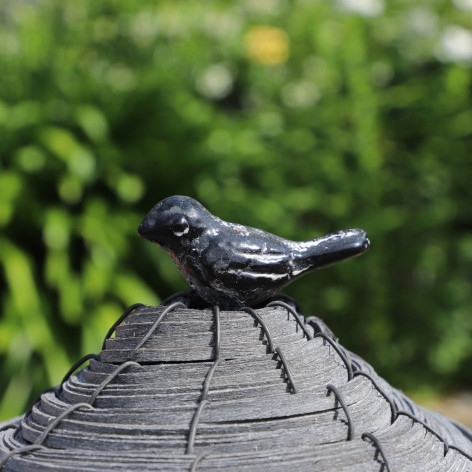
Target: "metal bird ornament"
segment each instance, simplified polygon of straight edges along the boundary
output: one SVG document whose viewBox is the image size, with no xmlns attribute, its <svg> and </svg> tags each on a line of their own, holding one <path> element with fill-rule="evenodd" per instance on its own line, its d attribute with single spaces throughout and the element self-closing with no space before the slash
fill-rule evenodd
<svg viewBox="0 0 472 472">
<path fill-rule="evenodd" d="M 347 229 L 308 241 L 299 242 L 288 240 L 258 229 L 224 221 L 210 213 L 201 203 L 187 196 L 172 196 L 161 201 L 153 207 L 139 227 L 138 232 L 142 237 L 162 247 L 171 257 L 190 285 L 203 300 L 228 308 L 257 305 L 270 297 L 289 283 L 306 273 L 320 269 L 358 255 L 366 251 L 370 244 L 365 231 L 358 229 Z"/>
</svg>

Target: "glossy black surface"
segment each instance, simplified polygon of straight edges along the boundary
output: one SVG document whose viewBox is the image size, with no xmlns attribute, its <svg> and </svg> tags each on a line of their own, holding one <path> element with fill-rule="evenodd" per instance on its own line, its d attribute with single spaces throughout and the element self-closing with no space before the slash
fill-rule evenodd
<svg viewBox="0 0 472 472">
<path fill-rule="evenodd" d="M 305 273 L 317 270 L 365 252 L 370 246 L 365 231 L 358 229 L 343 230 L 326 236 L 303 242 L 290 241 L 258 229 L 226 222 L 213 215 L 196 200 L 185 196 L 174 196 L 165 199 L 154 206 L 139 227 L 138 231 L 141 236 L 162 247 L 172 258 L 192 288 L 206 301 L 229 308 L 236 308 L 245 305 L 253 306 L 267 299 L 288 284 Z"/>
</svg>

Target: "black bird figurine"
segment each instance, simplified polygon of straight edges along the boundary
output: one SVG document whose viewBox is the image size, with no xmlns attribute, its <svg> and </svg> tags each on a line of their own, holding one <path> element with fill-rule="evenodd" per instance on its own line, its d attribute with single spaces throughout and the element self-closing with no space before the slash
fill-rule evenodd
<svg viewBox="0 0 472 472">
<path fill-rule="evenodd" d="M 162 247 L 172 258 L 190 285 L 204 301 L 227 308 L 238 308 L 242 306 L 254 306 L 267 299 L 295 279 L 308 272 L 317 270 L 360 254 L 367 250 L 370 244 L 365 231 L 358 229 L 348 229 L 308 241 L 300 242 L 290 241 L 258 229 L 224 221 L 213 215 L 199 202 L 187 196 L 172 196 L 161 201 L 153 207 L 139 227 L 138 232 L 144 238 Z"/>
</svg>

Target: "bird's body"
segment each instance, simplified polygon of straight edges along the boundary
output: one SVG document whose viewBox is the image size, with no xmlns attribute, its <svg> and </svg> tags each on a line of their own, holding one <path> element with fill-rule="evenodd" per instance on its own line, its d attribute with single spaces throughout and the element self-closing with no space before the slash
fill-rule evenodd
<svg viewBox="0 0 472 472">
<path fill-rule="evenodd" d="M 254 305 L 263 301 L 303 274 L 326 266 L 364 252 L 370 244 L 363 230 L 345 230 L 320 238 L 303 242 L 290 241 L 259 229 L 226 222 L 213 215 L 198 202 L 188 197 L 174 196 L 159 202 L 149 213 L 138 230 L 143 237 L 161 246 L 167 251 L 189 283 L 203 299 L 211 303 L 226 306 Z"/>
</svg>

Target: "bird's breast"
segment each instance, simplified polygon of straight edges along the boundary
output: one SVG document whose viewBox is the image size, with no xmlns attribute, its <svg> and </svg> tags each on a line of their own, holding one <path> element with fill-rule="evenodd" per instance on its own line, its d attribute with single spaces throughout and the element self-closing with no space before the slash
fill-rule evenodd
<svg viewBox="0 0 472 472">
<path fill-rule="evenodd" d="M 187 261 L 183 258 L 178 257 L 173 251 L 167 248 L 166 247 L 166 251 L 172 259 L 178 268 L 181 272 L 186 278 L 188 280 L 189 278 L 193 278 L 195 275 L 195 270 L 191 267 L 194 265 L 190 262 L 192 261 Z"/>
</svg>

